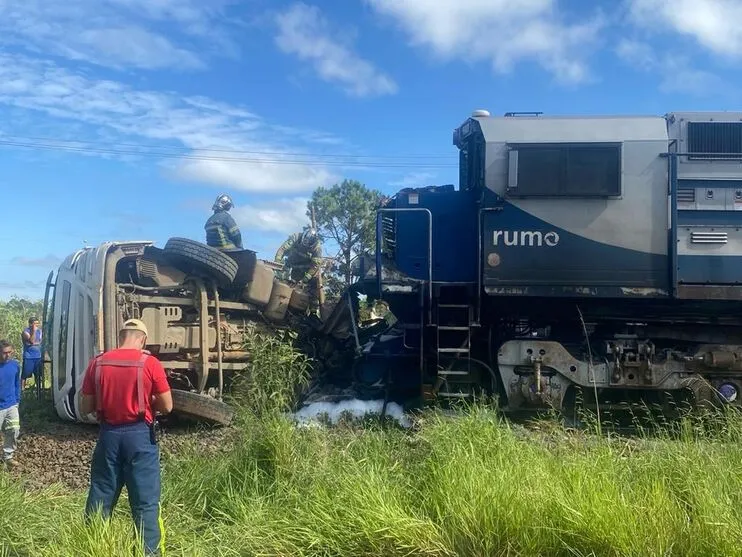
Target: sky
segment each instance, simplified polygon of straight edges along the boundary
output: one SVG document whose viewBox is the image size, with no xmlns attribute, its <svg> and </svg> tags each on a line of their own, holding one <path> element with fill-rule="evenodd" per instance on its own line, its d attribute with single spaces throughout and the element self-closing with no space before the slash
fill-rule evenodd
<svg viewBox="0 0 742 557">
<path fill-rule="evenodd" d="M 15 296 L 43 298 L 45 278 L 70 252 L 111 240 L 150 240 L 161 246 L 173 235 L 205 241 L 203 226 L 218 193 L 230 193 L 246 247 L 269 259 L 283 239 L 306 223 L 305 204 L 313 189 L 353 178 L 390 195 L 403 187 L 457 183 L 457 154 L 451 134 L 476 108 L 497 114 L 513 111 L 542 111 L 547 114 L 663 114 L 676 110 L 740 110 L 742 81 L 742 0 L 329 0 L 309 2 L 274 0 L 0 0 L 0 241 L 0 299 Z"/>
</svg>

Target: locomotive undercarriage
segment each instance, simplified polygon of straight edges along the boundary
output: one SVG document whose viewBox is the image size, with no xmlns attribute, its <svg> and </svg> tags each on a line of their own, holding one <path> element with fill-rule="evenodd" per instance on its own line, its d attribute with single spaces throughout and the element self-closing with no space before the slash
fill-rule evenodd
<svg viewBox="0 0 742 557">
<path fill-rule="evenodd" d="M 503 410 L 517 412 L 525 410 L 571 410 L 579 398 L 582 406 L 621 409 L 635 404 L 660 407 L 665 414 L 687 402 L 693 405 L 741 404 L 742 376 L 742 317 L 736 302 L 701 302 L 670 300 L 622 300 L 510 298 L 483 297 L 480 312 L 470 286 L 436 288 L 429 301 L 421 294 L 398 288 L 384 295 L 398 321 L 385 337 L 366 349 L 365 365 L 380 358 L 388 362 L 385 371 L 372 376 L 377 385 L 402 398 L 415 394 L 417 384 L 422 399 L 469 400 L 482 395 L 496 395 Z M 458 322 L 441 308 L 457 308 L 471 316 L 470 323 L 461 317 Z M 418 365 L 419 375 L 412 370 Z"/>
</svg>

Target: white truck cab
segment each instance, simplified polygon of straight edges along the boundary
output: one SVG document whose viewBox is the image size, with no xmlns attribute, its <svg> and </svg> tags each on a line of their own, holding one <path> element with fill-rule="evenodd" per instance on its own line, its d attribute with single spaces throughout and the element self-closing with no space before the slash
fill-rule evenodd
<svg viewBox="0 0 742 557">
<path fill-rule="evenodd" d="M 55 412 L 65 420 L 95 423 L 95 417 L 81 415 L 79 397 L 86 368 L 92 356 L 116 347 L 119 328 L 127 318 L 137 318 L 144 321 L 150 331 L 146 348 L 162 362 L 173 390 L 174 411 L 219 423 L 229 423 L 233 410 L 222 401 L 222 393 L 233 372 L 244 370 L 248 363 L 248 355 L 244 348 L 244 331 L 251 326 L 282 326 L 293 316 L 305 314 L 307 305 L 306 294 L 275 278 L 276 265 L 256 258 L 251 250 L 226 253 L 186 238 L 171 238 L 162 249 L 147 241 L 116 241 L 78 250 L 67 257 L 47 281 L 44 306 L 45 351 L 51 358 L 51 388 Z"/>
</svg>

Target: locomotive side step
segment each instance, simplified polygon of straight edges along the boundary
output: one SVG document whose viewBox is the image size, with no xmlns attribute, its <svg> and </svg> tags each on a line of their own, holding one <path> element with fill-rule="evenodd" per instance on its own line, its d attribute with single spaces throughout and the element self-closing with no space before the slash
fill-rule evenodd
<svg viewBox="0 0 742 557">
<path fill-rule="evenodd" d="M 464 370 L 441 370 L 437 372 L 439 376 L 469 376 L 471 372 Z"/>
<path fill-rule="evenodd" d="M 468 353 L 470 352 L 469 348 L 439 348 L 438 351 L 440 353 Z"/>
<path fill-rule="evenodd" d="M 469 331 L 469 327 L 465 326 L 448 326 L 440 325 L 438 330 L 447 331 Z"/>
<path fill-rule="evenodd" d="M 470 306 L 467 304 L 438 304 L 439 309 L 440 308 L 451 308 L 468 309 Z"/>
</svg>

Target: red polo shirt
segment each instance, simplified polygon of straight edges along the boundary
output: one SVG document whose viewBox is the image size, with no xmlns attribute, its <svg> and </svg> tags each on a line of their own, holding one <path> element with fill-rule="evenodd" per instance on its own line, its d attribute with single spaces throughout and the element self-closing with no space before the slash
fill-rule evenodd
<svg viewBox="0 0 742 557">
<path fill-rule="evenodd" d="M 138 420 L 137 373 L 135 365 L 130 368 L 109 366 L 103 365 L 100 374 L 102 407 L 106 423 L 116 425 L 134 422 Z M 143 371 L 143 385 L 145 393 L 145 419 L 147 423 L 151 423 L 153 419 L 151 404 L 151 399 L 153 395 L 165 393 L 170 390 L 163 366 L 156 357 L 150 356 L 146 359 Z M 141 358 L 141 351 L 134 349 L 115 349 L 100 356 L 101 361 L 112 360 L 131 360 L 133 365 Z M 95 365 L 96 361 L 94 357 L 88 365 L 85 374 L 82 387 L 83 395 L 96 396 L 95 375 Z"/>
</svg>

